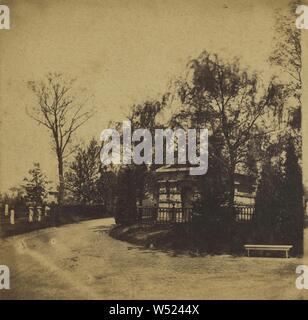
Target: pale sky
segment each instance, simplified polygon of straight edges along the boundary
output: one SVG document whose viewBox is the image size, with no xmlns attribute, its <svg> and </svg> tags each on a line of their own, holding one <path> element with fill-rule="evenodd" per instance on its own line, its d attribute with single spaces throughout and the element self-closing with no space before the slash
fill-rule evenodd
<svg viewBox="0 0 308 320">
<path fill-rule="evenodd" d="M 77 77 L 80 86 L 86 87 L 89 94 L 94 96 L 93 102 L 97 110 L 97 115 L 78 131 L 76 141 L 87 141 L 92 137 L 99 138 L 100 132 L 107 127 L 109 120 L 121 120 L 130 106 L 150 98 L 158 98 L 166 89 L 170 79 L 183 74 L 186 64 L 190 58 L 195 58 L 205 49 L 226 58 L 240 56 L 243 65 L 257 71 L 266 78 L 272 73 L 267 61 L 273 46 L 274 24 L 274 10 L 278 7 L 284 7 L 286 2 L 279 0 L 268 1 L 236 0 L 212 1 L 200 0 L 120 0 L 84 0 L 26 0 L 10 1 L 6 0 L 1 3 L 10 6 L 11 16 L 11 30 L 0 30 L 0 89 L 1 127 L 0 190 L 4 191 L 13 186 L 19 184 L 34 162 L 40 162 L 43 170 L 51 180 L 57 181 L 55 156 L 50 149 L 50 140 L 46 129 L 38 125 L 26 115 L 25 108 L 35 103 L 32 92 L 27 88 L 27 81 L 40 79 L 49 72 L 61 72 L 70 77 Z"/>
</svg>

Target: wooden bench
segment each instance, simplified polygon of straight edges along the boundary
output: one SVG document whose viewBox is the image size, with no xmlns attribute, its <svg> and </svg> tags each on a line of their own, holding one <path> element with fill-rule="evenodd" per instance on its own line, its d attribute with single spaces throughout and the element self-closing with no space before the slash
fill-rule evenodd
<svg viewBox="0 0 308 320">
<path fill-rule="evenodd" d="M 244 245 L 244 246 L 247 251 L 248 257 L 250 256 L 250 251 L 281 251 L 285 252 L 286 258 L 290 257 L 289 256 L 289 250 L 293 248 L 293 246 L 291 245 L 254 245 L 248 244 L 250 245 Z"/>
</svg>

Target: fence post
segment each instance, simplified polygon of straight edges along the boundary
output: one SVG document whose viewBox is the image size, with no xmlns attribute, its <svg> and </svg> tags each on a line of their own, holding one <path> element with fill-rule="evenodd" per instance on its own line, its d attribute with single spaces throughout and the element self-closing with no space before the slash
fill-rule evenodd
<svg viewBox="0 0 308 320">
<path fill-rule="evenodd" d="M 14 209 L 11 209 L 10 212 L 10 224 L 14 225 L 15 223 L 15 213 Z"/>
<path fill-rule="evenodd" d="M 172 222 L 174 222 L 175 224 L 176 220 L 175 205 L 175 204 L 176 203 L 172 203 Z"/>
<path fill-rule="evenodd" d="M 33 211 L 33 207 L 30 206 L 29 209 L 29 222 L 32 223 L 33 221 L 33 214 L 34 216 Z"/>
<path fill-rule="evenodd" d="M 153 208 L 154 214 L 154 223 L 157 223 L 158 217 L 158 205 L 157 207 L 156 203 L 154 203 L 154 210 Z"/>
<path fill-rule="evenodd" d="M 9 208 L 8 204 L 5 204 L 5 213 L 4 211 L 5 216 L 8 216 L 9 214 Z"/>
<path fill-rule="evenodd" d="M 42 210 L 40 209 L 42 209 L 39 205 L 37 208 L 38 217 L 37 220 L 39 222 L 41 222 L 42 214 Z"/>
</svg>

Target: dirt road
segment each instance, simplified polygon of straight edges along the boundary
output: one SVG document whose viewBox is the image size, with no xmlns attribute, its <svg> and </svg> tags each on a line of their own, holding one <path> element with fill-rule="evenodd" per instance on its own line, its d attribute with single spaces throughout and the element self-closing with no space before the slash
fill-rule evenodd
<svg viewBox="0 0 308 320">
<path fill-rule="evenodd" d="M 295 284 L 296 275 L 295 270 L 296 266 L 304 263 L 299 259 L 233 257 L 225 255 L 221 256 L 191 257 L 185 255 L 175 256 L 169 253 L 143 249 L 109 237 L 108 230 L 113 224 L 113 218 L 95 220 L 33 232 L 25 235 L 13 237 L 0 241 L 0 263 L 9 266 L 11 274 L 11 290 L 0 290 L 0 299 L 230 299 L 303 299 L 304 295 L 308 300 L 308 294 L 302 290 L 296 289 Z"/>
</svg>

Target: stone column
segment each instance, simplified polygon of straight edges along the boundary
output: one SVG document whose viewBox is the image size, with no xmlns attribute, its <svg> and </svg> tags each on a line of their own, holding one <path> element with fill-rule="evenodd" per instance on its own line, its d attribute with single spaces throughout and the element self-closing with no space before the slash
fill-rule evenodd
<svg viewBox="0 0 308 320">
<path fill-rule="evenodd" d="M 10 212 L 10 224 L 14 225 L 15 223 L 15 213 L 14 209 L 11 209 Z"/>
<path fill-rule="evenodd" d="M 8 216 L 9 214 L 9 208 L 8 204 L 5 204 L 5 213 L 4 211 L 5 216 Z"/>
<path fill-rule="evenodd" d="M 37 212 L 38 216 L 37 221 L 40 222 L 42 218 L 42 207 L 38 206 L 37 208 Z"/>
<path fill-rule="evenodd" d="M 34 208 L 30 206 L 29 209 L 29 222 L 32 223 L 33 221 L 34 214 L 33 209 Z"/>
<path fill-rule="evenodd" d="M 44 209 L 44 215 L 47 216 L 49 215 L 50 210 L 49 206 L 46 205 Z"/>
</svg>

